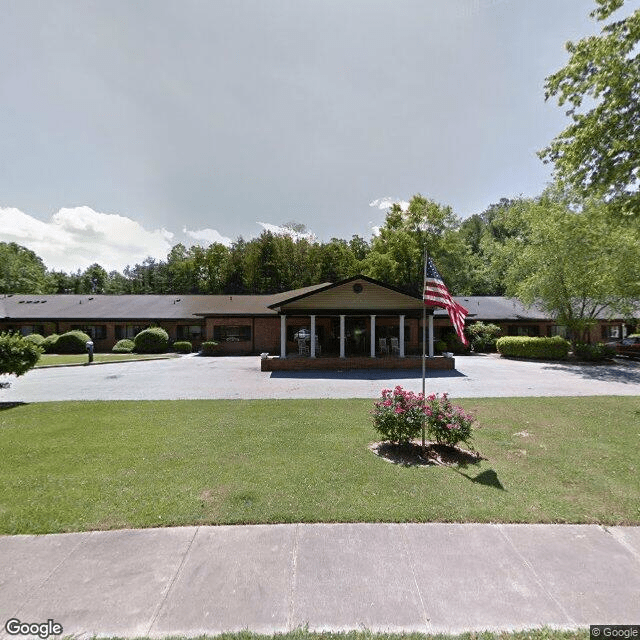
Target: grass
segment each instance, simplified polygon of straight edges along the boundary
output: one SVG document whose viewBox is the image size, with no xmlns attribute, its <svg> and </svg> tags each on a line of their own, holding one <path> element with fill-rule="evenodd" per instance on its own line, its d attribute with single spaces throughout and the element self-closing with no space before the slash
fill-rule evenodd
<svg viewBox="0 0 640 640">
<path fill-rule="evenodd" d="M 111 362 L 136 361 L 150 359 L 159 359 L 177 357 L 177 354 L 145 354 L 123 353 L 98 353 L 94 355 L 94 362 Z M 36 366 L 37 367 L 83 364 L 88 364 L 88 354 L 67 354 L 63 355 L 51 354 L 42 354 Z"/>
<path fill-rule="evenodd" d="M 356 631 L 341 633 L 325 632 L 321 633 L 309 631 L 305 629 L 298 629 L 285 634 L 263 635 L 247 631 L 235 633 L 226 633 L 216 636 L 199 636 L 192 640 L 247 640 L 588 640 L 590 636 L 589 629 L 569 630 L 559 630 L 546 628 L 532 630 L 512 632 L 470 632 L 458 635 L 439 634 L 429 635 L 414 633 L 401 634 L 395 633 L 374 633 L 366 631 Z M 177 640 L 184 636 L 171 636 Z"/>
<path fill-rule="evenodd" d="M 640 397 L 594 397 L 586 398 L 469 399 L 459 403 L 479 416 L 474 445 L 488 459 L 466 468 L 434 467 L 402 467 L 372 455 L 366 444 L 376 439 L 370 420 L 371 400 L 176 401 L 60 402 L 16 406 L 0 411 L 0 448 L 4 454 L 0 471 L 0 534 L 39 533 L 134 527 L 205 524 L 308 522 L 444 521 L 449 522 L 552 522 L 640 524 L 640 479 L 637 456 L 640 445 Z"/>
</svg>

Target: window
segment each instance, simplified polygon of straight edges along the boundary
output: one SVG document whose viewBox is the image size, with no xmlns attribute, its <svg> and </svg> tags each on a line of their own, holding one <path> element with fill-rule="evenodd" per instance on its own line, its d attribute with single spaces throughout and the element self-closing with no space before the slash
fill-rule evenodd
<svg viewBox="0 0 640 640">
<path fill-rule="evenodd" d="M 566 326 L 562 325 L 551 325 L 548 330 L 548 337 L 552 337 L 559 336 L 565 338 L 567 337 L 567 330 Z"/>
<path fill-rule="evenodd" d="M 522 336 L 537 337 L 540 335 L 539 326 L 537 325 L 510 325 L 508 328 L 508 336 Z"/>
<path fill-rule="evenodd" d="M 177 336 L 178 340 L 201 339 L 203 331 L 201 325 L 177 325 Z"/>
<path fill-rule="evenodd" d="M 20 331 L 23 336 L 27 336 L 31 334 L 37 334 L 44 335 L 44 325 L 23 325 L 20 329 Z"/>
<path fill-rule="evenodd" d="M 132 339 L 139 333 L 147 327 L 136 325 L 116 325 L 115 330 L 115 334 L 116 340 L 127 339 Z"/>
<path fill-rule="evenodd" d="M 214 326 L 213 331 L 213 340 L 217 342 L 242 342 L 251 340 L 251 329 L 250 325 L 223 325 L 221 326 Z"/>
<path fill-rule="evenodd" d="M 72 325 L 71 328 L 73 330 L 78 330 L 82 331 L 91 337 L 92 340 L 104 340 L 107 336 L 107 332 L 106 325 Z"/>
</svg>

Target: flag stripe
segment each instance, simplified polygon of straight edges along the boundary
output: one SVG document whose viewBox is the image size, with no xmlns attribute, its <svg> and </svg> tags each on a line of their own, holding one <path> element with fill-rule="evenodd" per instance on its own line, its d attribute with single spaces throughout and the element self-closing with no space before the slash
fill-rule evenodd
<svg viewBox="0 0 640 640">
<path fill-rule="evenodd" d="M 458 336 L 465 346 L 469 344 L 464 332 L 464 327 L 465 319 L 468 313 L 466 309 L 454 301 L 430 257 L 429 257 L 425 264 L 423 299 L 425 305 L 438 306 L 447 309 L 448 314 Z"/>
</svg>

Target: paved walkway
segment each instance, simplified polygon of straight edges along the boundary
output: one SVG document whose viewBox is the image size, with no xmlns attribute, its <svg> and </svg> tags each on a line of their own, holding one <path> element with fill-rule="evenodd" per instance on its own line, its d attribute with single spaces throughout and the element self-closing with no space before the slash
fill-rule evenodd
<svg viewBox="0 0 640 640">
<path fill-rule="evenodd" d="M 206 357 L 188 356 L 177 359 L 32 370 L 19 379 L 3 377 L 12 384 L 9 389 L 0 389 L 0 402 L 30 402 L 59 400 L 192 399 L 240 398 L 249 399 L 276 398 L 374 398 L 379 396 L 381 389 L 399 384 L 414 391 L 421 391 L 421 370 L 378 370 L 331 372 L 325 371 L 291 372 L 260 372 L 259 357 Z M 428 371 L 427 392 L 448 392 L 454 397 L 569 396 L 600 395 L 640 395 L 640 362 L 620 361 L 611 365 L 598 365 L 517 361 L 502 359 L 496 356 L 457 357 L 455 371 Z"/>
<path fill-rule="evenodd" d="M 263 633 L 283 632 L 308 624 L 310 630 L 337 630 L 358 629 L 457 633 L 466 630 L 508 630 L 546 625 L 563 628 L 585 627 L 591 624 L 640 624 L 640 528 L 581 525 L 380 524 L 295 524 L 291 525 L 192 527 L 0 538 L 0 620 L 14 617 L 24 622 L 44 622 L 50 618 L 63 626 L 64 634 L 138 636 L 196 635 L 248 629 Z"/>
</svg>

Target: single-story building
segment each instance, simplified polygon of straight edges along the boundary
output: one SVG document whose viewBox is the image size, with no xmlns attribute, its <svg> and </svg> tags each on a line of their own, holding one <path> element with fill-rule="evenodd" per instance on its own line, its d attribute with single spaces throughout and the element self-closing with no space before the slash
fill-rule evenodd
<svg viewBox="0 0 640 640">
<path fill-rule="evenodd" d="M 108 351 L 121 338 L 133 338 L 139 331 L 150 326 L 160 326 L 168 332 L 171 341 L 189 340 L 197 347 L 204 341 L 213 340 L 220 343 L 220 355 L 243 355 L 267 353 L 281 357 L 302 354 L 311 357 L 368 357 L 388 354 L 402 357 L 422 353 L 422 299 L 365 276 L 356 276 L 337 283 L 326 283 L 273 295 L 60 295 L 4 294 L 0 299 L 0 331 L 12 330 L 27 335 L 31 333 L 46 335 L 80 329 L 92 336 L 96 351 Z M 556 326 L 552 318 L 535 306 L 526 307 L 516 300 L 502 297 L 468 296 L 454 299 L 470 311 L 466 322 L 482 321 L 498 324 L 506 335 L 548 336 L 562 334 L 564 328 Z M 602 318 L 592 332 L 593 341 L 621 338 L 630 330 L 621 318 Z M 430 309 L 434 339 L 438 340 L 453 330 L 445 309 Z"/>
</svg>

